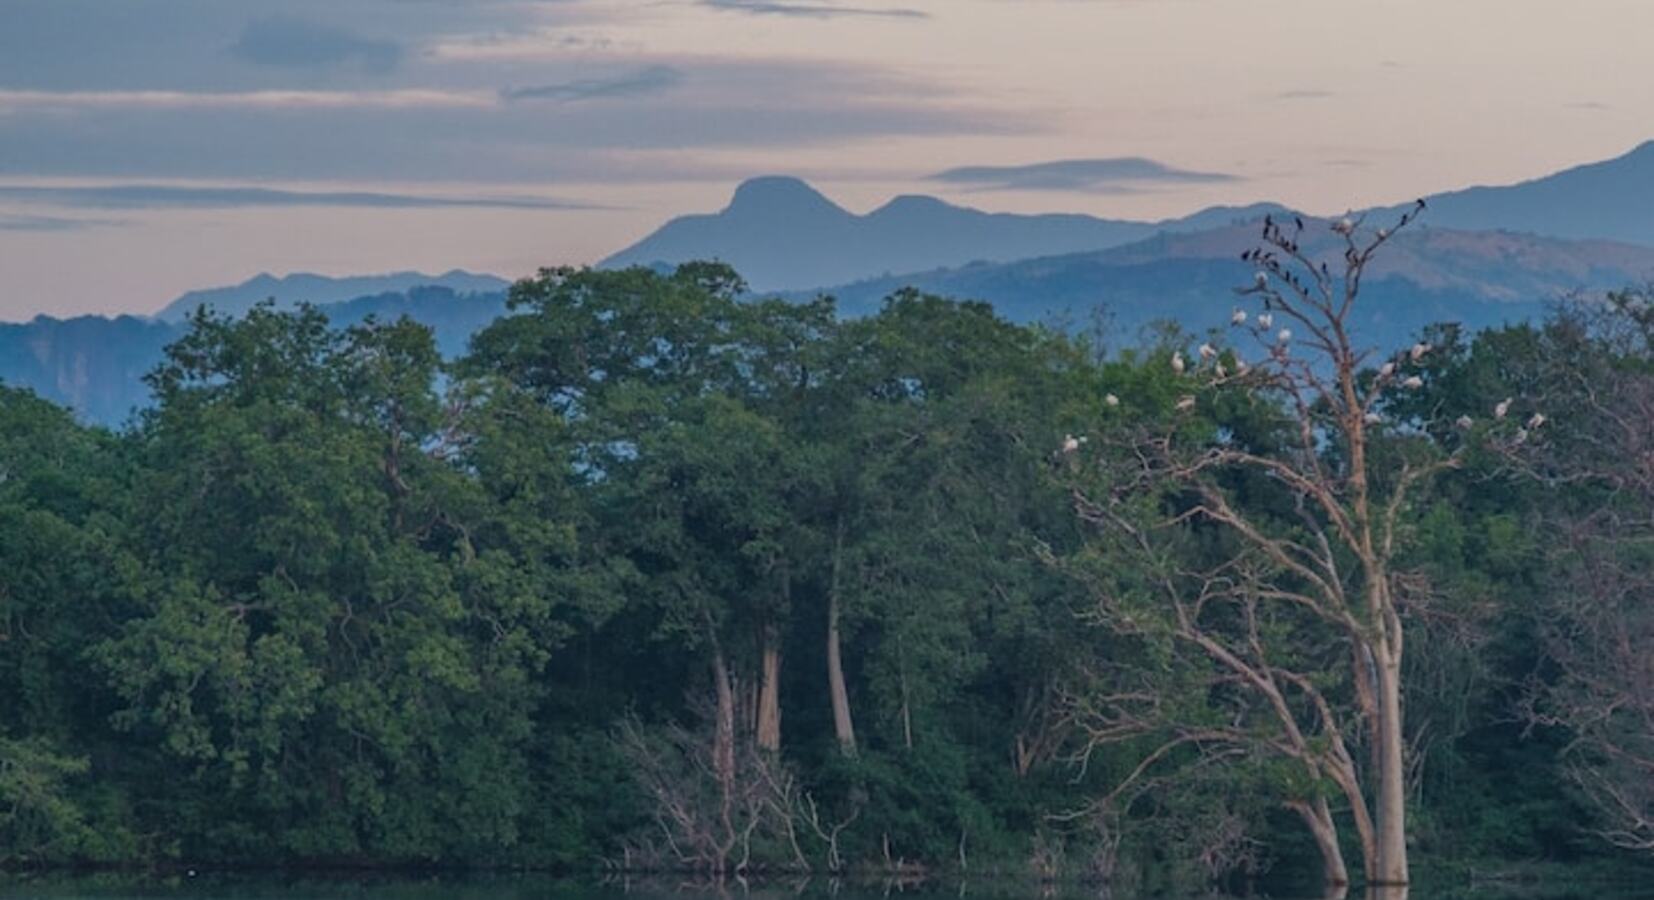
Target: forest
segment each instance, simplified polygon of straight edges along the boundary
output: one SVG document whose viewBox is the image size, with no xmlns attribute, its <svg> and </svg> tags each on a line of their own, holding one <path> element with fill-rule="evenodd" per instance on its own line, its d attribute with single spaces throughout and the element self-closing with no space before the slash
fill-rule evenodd
<svg viewBox="0 0 1654 900">
<path fill-rule="evenodd" d="M 1346 327 L 1366 264 L 1391 232 L 1338 231 L 1348 248 L 1336 271 L 1302 258 L 1294 226 L 1269 222 L 1254 252 L 1257 282 L 1213 301 L 1210 330 L 1157 329 L 1122 347 L 1086 332 L 1010 324 L 987 306 L 901 290 L 869 316 L 840 317 L 833 303 L 758 299 L 722 264 L 614 271 L 547 269 L 511 287 L 508 311 L 447 362 L 426 328 L 405 319 L 333 328 L 321 308 L 196 316 L 148 379 L 155 403 L 119 431 L 87 426 L 28 392 L 0 387 L 0 860 L 6 865 L 451 867 L 924 876 L 968 872 L 1141 885 L 1232 885 L 1266 874 L 1358 883 L 1406 883 L 1412 870 L 1520 873 L 1555 864 L 1625 871 L 1654 859 L 1654 298 L 1646 289 L 1557 304 L 1545 320 L 1471 334 L 1444 322 L 1407 347 L 1369 349 Z"/>
</svg>

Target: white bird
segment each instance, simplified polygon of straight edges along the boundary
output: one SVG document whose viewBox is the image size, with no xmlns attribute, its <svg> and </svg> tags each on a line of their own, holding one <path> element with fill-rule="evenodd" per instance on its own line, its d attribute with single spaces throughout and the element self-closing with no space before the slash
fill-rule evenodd
<svg viewBox="0 0 1654 900">
<path fill-rule="evenodd" d="M 1221 379 L 1226 378 L 1228 373 L 1226 367 L 1219 361 L 1214 368 L 1214 373 L 1217 378 Z"/>
<path fill-rule="evenodd" d="M 1509 411 L 1513 399 L 1507 397 L 1495 406 L 1494 411 L 1494 419 L 1504 419 Z"/>
<path fill-rule="evenodd" d="M 1257 323 L 1260 328 L 1266 330 L 1272 327 L 1273 319 L 1272 313 L 1261 313 L 1257 318 Z"/>
<path fill-rule="evenodd" d="M 1526 424 L 1526 428 L 1531 431 L 1536 430 L 1545 424 L 1547 417 L 1541 413 L 1535 412 L 1529 419 Z"/>
<path fill-rule="evenodd" d="M 1382 240 L 1383 239 L 1387 238 L 1389 233 L 1387 229 L 1383 228 L 1379 228 L 1376 233 L 1378 238 Z"/>
<path fill-rule="evenodd" d="M 1269 278 L 1267 274 L 1262 271 L 1255 272 L 1255 284 L 1258 289 L 1267 289 L 1269 282 Z"/>
<path fill-rule="evenodd" d="M 1250 367 L 1243 359 L 1236 359 L 1235 364 L 1235 370 L 1237 375 L 1244 376 L 1248 371 Z"/>
<path fill-rule="evenodd" d="M 1061 446 L 1061 452 L 1064 454 L 1071 454 L 1077 452 L 1080 446 L 1081 441 L 1071 434 L 1066 434 Z"/>
<path fill-rule="evenodd" d="M 1194 397 L 1190 395 L 1186 395 L 1178 400 L 1175 405 L 1176 410 L 1185 411 L 1194 407 L 1196 401 Z"/>
<path fill-rule="evenodd" d="M 1293 335 L 1291 330 L 1288 328 L 1283 328 L 1278 332 L 1277 337 L 1278 343 L 1283 344 L 1289 343 L 1292 339 Z"/>
<path fill-rule="evenodd" d="M 1355 229 L 1355 223 L 1347 216 L 1342 218 L 1331 226 L 1332 230 L 1338 234 L 1347 236 L 1353 233 Z"/>
<path fill-rule="evenodd" d="M 1215 348 L 1208 343 L 1202 343 L 1198 349 L 1198 353 L 1202 360 L 1211 360 L 1217 356 L 1217 352 Z"/>
<path fill-rule="evenodd" d="M 1462 430 L 1468 430 L 1473 426 L 1473 421 L 1471 417 L 1467 415 L 1461 415 L 1456 421 L 1457 427 Z"/>
<path fill-rule="evenodd" d="M 1418 375 L 1408 376 L 1402 383 L 1402 386 L 1409 390 L 1418 390 L 1424 386 L 1424 380 Z"/>
<path fill-rule="evenodd" d="M 1364 417 L 1365 424 L 1376 425 L 1382 423 L 1382 416 L 1375 412 L 1369 412 Z"/>
<path fill-rule="evenodd" d="M 1413 345 L 1409 352 L 1410 357 L 1413 362 L 1417 362 L 1422 359 L 1425 355 L 1431 351 L 1432 347 L 1429 343 L 1424 342 L 1420 342 Z"/>
<path fill-rule="evenodd" d="M 1230 321 L 1232 325 L 1237 326 L 1244 325 L 1247 319 L 1247 314 L 1245 310 L 1237 308 L 1232 313 Z"/>
<path fill-rule="evenodd" d="M 1186 364 L 1181 352 L 1174 352 L 1171 361 L 1171 366 L 1175 373 L 1180 375 L 1184 373 L 1186 369 Z"/>
<path fill-rule="evenodd" d="M 1105 405 L 1109 407 L 1118 407 L 1120 402 L 1118 397 L 1112 393 L 1105 394 L 1104 401 Z"/>
<path fill-rule="evenodd" d="M 1514 437 L 1514 443 L 1519 444 L 1524 443 L 1528 437 L 1528 431 L 1524 428 L 1518 428 Z"/>
<path fill-rule="evenodd" d="M 1388 378 L 1392 376 L 1396 369 L 1396 364 L 1393 362 L 1387 362 L 1381 366 L 1378 373 L 1380 378 Z"/>
</svg>

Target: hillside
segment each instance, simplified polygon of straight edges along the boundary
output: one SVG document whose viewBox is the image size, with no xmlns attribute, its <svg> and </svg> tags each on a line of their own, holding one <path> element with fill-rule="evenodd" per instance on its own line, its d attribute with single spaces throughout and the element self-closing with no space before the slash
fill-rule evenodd
<svg viewBox="0 0 1654 900">
<path fill-rule="evenodd" d="M 674 218 L 645 239 L 601 261 L 600 267 L 672 265 L 695 259 L 719 259 L 733 264 L 757 291 L 804 288 L 902 272 L 961 265 L 975 261 L 1004 262 L 1036 256 L 1101 249 L 1140 240 L 1161 231 L 1192 231 L 1256 217 L 1281 208 L 1273 204 L 1207 210 L 1185 218 L 1154 223 L 1104 219 L 1074 214 L 1021 215 L 983 212 L 924 196 L 901 196 L 864 215 L 850 213 L 799 179 L 765 176 L 740 184 L 728 206 L 718 213 Z"/>
<path fill-rule="evenodd" d="M 849 314 L 867 314 L 893 291 L 910 286 L 932 293 L 991 301 L 1007 318 L 1085 327 L 1101 308 L 1112 334 L 1129 336 L 1150 322 L 1170 319 L 1197 330 L 1223 324 L 1233 304 L 1233 288 L 1250 283 L 1252 269 L 1238 255 L 1256 242 L 1256 225 L 1239 225 L 1188 235 L 1161 235 L 1128 246 L 1090 253 L 1059 255 L 1001 264 L 980 264 L 862 281 L 827 289 Z M 1573 294 L 1603 291 L 1644 282 L 1654 276 L 1654 249 L 1608 241 L 1568 241 L 1510 232 L 1469 232 L 1420 226 L 1398 236 L 1376 260 L 1364 290 L 1370 302 L 1363 304 L 1363 339 L 1374 346 L 1394 346 L 1410 340 L 1420 327 L 1437 321 L 1456 321 L 1476 329 L 1532 317 L 1548 303 Z M 1336 258 L 1337 250 L 1323 223 L 1314 223 L 1305 244 L 1311 256 Z"/>
<path fill-rule="evenodd" d="M 447 289 L 457 294 L 500 292 L 510 285 L 499 277 L 455 269 L 439 275 L 429 275 L 412 271 L 366 276 L 332 277 L 307 273 L 294 273 L 280 277 L 263 273 L 237 285 L 191 291 L 179 297 L 156 314 L 158 318 L 168 321 L 180 321 L 199 307 L 206 306 L 222 313 L 240 315 L 262 300 L 273 299 L 279 308 L 288 308 L 301 302 L 325 305 L 367 296 L 406 292 L 418 287 L 431 286 Z"/>
<path fill-rule="evenodd" d="M 45 398 L 72 408 L 86 421 L 113 426 L 124 423 L 135 410 L 148 404 L 149 393 L 141 378 L 160 361 L 164 347 L 184 334 L 187 323 L 125 316 L 114 318 L 86 316 L 63 320 L 42 316 L 22 324 L 0 324 L 0 383 L 29 388 Z M 371 315 L 386 320 L 406 315 L 433 327 L 442 353 L 449 357 L 462 353 L 469 336 L 504 312 L 504 293 L 460 294 L 446 287 L 426 286 L 362 297 L 327 306 L 328 315 L 337 324 L 353 324 Z"/>
</svg>

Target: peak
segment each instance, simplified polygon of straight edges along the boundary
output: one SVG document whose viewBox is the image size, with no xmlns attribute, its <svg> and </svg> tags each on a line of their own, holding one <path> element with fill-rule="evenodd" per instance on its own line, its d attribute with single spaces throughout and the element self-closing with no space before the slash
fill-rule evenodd
<svg viewBox="0 0 1654 900">
<path fill-rule="evenodd" d="M 947 210 L 956 209 L 950 204 L 933 196 L 912 194 L 897 195 L 871 214 L 876 215 L 895 213 L 912 213 L 936 210 Z"/>
<path fill-rule="evenodd" d="M 841 208 L 801 179 L 787 176 L 765 176 L 749 179 L 738 186 L 730 203 L 729 210 L 751 209 L 766 212 L 784 211 L 791 212 L 816 209 L 842 212 Z"/>
<path fill-rule="evenodd" d="M 1654 160 L 1654 140 L 1648 140 L 1638 145 L 1626 154 L 1627 158 Z"/>
</svg>

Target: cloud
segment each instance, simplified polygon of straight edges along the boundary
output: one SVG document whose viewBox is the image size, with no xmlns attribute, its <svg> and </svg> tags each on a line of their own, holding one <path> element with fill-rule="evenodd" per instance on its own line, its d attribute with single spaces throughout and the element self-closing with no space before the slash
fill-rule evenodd
<svg viewBox="0 0 1654 900">
<path fill-rule="evenodd" d="M 954 168 L 929 176 L 929 180 L 964 186 L 976 190 L 1078 191 L 1127 192 L 1146 185 L 1229 182 L 1239 180 L 1233 175 L 1182 170 L 1140 157 L 1064 160 L 1017 166 L 977 166 Z"/>
<path fill-rule="evenodd" d="M 48 216 L 0 214 L 0 231 L 52 232 L 75 231 L 89 228 L 121 226 L 128 223 L 119 220 L 99 219 L 72 219 Z"/>
<path fill-rule="evenodd" d="M 0 200 L 94 209 L 209 209 L 263 207 L 453 208 L 458 207 L 537 210 L 580 210 L 600 207 L 549 198 L 516 196 L 443 196 L 350 191 L 296 191 L 250 186 L 184 186 L 118 184 L 93 186 L 0 185 Z M 49 224 L 29 230 L 49 230 Z"/>
<path fill-rule="evenodd" d="M 547 183 L 635 174 L 632 152 L 669 151 L 688 157 L 733 147 L 771 152 L 786 148 L 852 148 L 857 143 L 902 136 L 1039 135 L 1053 129 L 1058 113 L 1025 104 L 1009 107 L 919 75 L 856 63 L 789 59 L 738 60 L 682 54 L 646 57 L 640 64 L 666 66 L 683 73 L 682 82 L 669 90 L 634 94 L 624 102 L 505 101 L 493 72 L 479 72 L 475 89 L 192 92 L 164 91 L 0 91 L 0 130 L 5 176 L 58 177 L 186 183 L 345 182 Z M 567 84 L 608 70 L 585 72 L 570 66 L 566 76 L 519 84 Z"/>
<path fill-rule="evenodd" d="M 656 93 L 667 90 L 681 83 L 685 77 L 680 70 L 667 65 L 655 65 L 605 78 L 589 78 L 521 88 L 508 88 L 501 91 L 499 96 L 508 101 L 539 100 L 555 100 L 570 101 L 637 96 Z"/>
<path fill-rule="evenodd" d="M 149 90 L 46 91 L 0 89 L 0 111 L 102 109 L 127 111 L 139 109 L 217 109 L 240 110 L 267 109 L 331 109 L 374 108 L 401 109 L 435 107 L 466 108 L 485 108 L 499 105 L 497 98 L 487 92 L 422 89 L 403 89 L 374 91 L 324 90 L 185 91 Z"/>
<path fill-rule="evenodd" d="M 929 16 L 925 13 L 916 9 L 900 8 L 851 7 L 818 2 L 798 2 L 794 0 L 701 0 L 703 5 L 717 9 L 759 15 L 773 15 L 803 18 L 873 17 L 921 19 Z"/>
<path fill-rule="evenodd" d="M 393 41 L 369 39 L 345 29 L 291 17 L 281 16 L 256 20 L 248 24 L 230 50 L 233 55 L 247 62 L 270 66 L 304 68 L 354 64 L 369 72 L 384 73 L 395 68 L 402 56 L 402 48 Z"/>
</svg>

